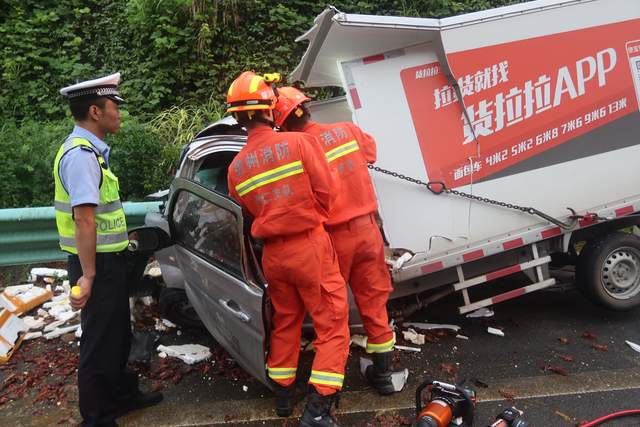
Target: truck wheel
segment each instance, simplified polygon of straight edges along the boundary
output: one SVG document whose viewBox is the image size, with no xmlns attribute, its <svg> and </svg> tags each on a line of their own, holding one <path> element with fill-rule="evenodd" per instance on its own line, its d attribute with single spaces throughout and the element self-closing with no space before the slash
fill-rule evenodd
<svg viewBox="0 0 640 427">
<path fill-rule="evenodd" d="M 587 297 L 597 304 L 606 308 L 618 311 L 625 311 L 640 305 L 640 238 L 631 234 L 620 232 L 612 232 L 603 238 L 588 243 L 581 253 L 576 270 L 576 281 L 577 285 Z"/>
<path fill-rule="evenodd" d="M 173 288 L 163 288 L 160 293 L 159 302 L 159 309 L 163 317 L 180 326 L 187 328 L 205 328 L 203 324 L 187 297 L 186 293 L 183 289 Z"/>
</svg>

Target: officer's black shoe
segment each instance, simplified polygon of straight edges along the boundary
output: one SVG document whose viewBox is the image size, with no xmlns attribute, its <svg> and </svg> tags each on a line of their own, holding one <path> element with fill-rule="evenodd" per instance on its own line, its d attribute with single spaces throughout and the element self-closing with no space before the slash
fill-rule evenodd
<svg viewBox="0 0 640 427">
<path fill-rule="evenodd" d="M 372 353 L 373 364 L 367 367 L 365 374 L 367 379 L 374 388 L 382 395 L 390 395 L 396 391 L 392 382 L 392 376 L 391 363 L 393 352 L 389 351 L 390 352 L 376 353 Z"/>
<path fill-rule="evenodd" d="M 122 400 L 118 410 L 116 418 L 120 417 L 131 411 L 137 410 L 156 405 L 163 400 L 163 394 L 159 392 L 155 392 L 143 393 L 142 391 L 138 391 L 131 396 Z"/>
<path fill-rule="evenodd" d="M 280 417 L 288 417 L 292 415 L 295 406 L 304 396 L 306 392 L 306 386 L 298 383 L 294 383 L 287 387 L 284 387 L 274 382 L 274 392 L 276 396 L 276 414 Z"/>
<path fill-rule="evenodd" d="M 331 413 L 332 406 L 338 406 L 339 398 L 338 392 L 328 396 L 322 396 L 316 392 L 309 394 L 299 427 L 340 427 Z"/>
</svg>

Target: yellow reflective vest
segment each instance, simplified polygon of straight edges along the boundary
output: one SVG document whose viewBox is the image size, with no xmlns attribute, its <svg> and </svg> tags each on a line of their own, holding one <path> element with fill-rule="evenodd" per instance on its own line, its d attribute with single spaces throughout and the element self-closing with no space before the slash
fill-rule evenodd
<svg viewBox="0 0 640 427">
<path fill-rule="evenodd" d="M 59 149 L 54 161 L 53 174 L 55 185 L 55 199 L 54 203 L 56 222 L 59 238 L 60 249 L 73 254 L 78 254 L 75 236 L 76 228 L 69 194 L 62 184 L 59 173 L 59 167 L 60 161 L 67 152 L 77 146 L 87 147 L 93 151 L 99 164 L 102 176 L 99 192 L 99 204 L 95 207 L 96 221 L 96 252 L 118 252 L 124 250 L 128 244 L 128 238 L 125 214 L 119 196 L 119 189 L 118 178 L 111 172 L 102 156 L 95 149 L 88 140 L 76 137 L 66 141 Z"/>
</svg>

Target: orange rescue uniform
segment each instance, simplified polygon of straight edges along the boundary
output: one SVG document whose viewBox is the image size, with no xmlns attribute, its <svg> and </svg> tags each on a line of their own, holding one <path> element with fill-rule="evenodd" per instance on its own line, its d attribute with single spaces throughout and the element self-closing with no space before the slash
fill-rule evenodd
<svg viewBox="0 0 640 427">
<path fill-rule="evenodd" d="M 229 167 L 228 179 L 230 195 L 254 217 L 251 232 L 253 237 L 264 240 L 262 263 L 274 312 L 267 368 L 270 379 L 285 387 L 293 383 L 296 376 L 300 346 L 301 330 L 306 310 L 311 315 L 316 335 L 314 346 L 316 352 L 309 381 L 321 395 L 329 395 L 342 388 L 349 346 L 348 311 L 347 292 L 330 238 L 322 224 L 327 220 L 333 196 L 333 178 L 319 143 L 313 136 L 302 133 L 277 133 L 265 125 L 250 131 L 247 143 Z"/>
<path fill-rule="evenodd" d="M 384 255 L 384 243 L 374 215 L 377 210 L 377 202 L 367 165 L 376 161 L 376 148 L 374 138 L 352 123 L 347 122 L 324 124 L 309 122 L 303 131 L 319 138 L 334 175 L 339 182 L 337 199 L 332 206 L 326 226 L 331 236 L 338 258 L 342 275 L 351 288 L 368 337 L 366 350 L 370 353 L 392 351 L 395 344 L 392 331 L 389 326 L 386 306 L 392 286 Z"/>
</svg>

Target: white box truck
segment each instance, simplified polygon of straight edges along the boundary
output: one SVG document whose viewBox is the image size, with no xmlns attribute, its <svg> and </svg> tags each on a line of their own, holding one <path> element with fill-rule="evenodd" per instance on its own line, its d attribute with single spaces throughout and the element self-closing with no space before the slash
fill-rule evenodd
<svg viewBox="0 0 640 427">
<path fill-rule="evenodd" d="M 330 7 L 316 17 L 314 26 L 298 40 L 308 40 L 307 51 L 289 79 L 309 87 L 342 86 L 354 122 L 375 137 L 378 145 L 377 169 L 371 172 L 378 198 L 384 233 L 395 254 L 407 253 L 404 264 L 394 270 L 395 297 L 444 288 L 428 301 L 454 291 L 462 291 L 461 314 L 556 284 L 548 269 L 549 263 L 576 263 L 577 284 L 597 303 L 613 309 L 628 309 L 640 303 L 640 238 L 620 231 L 637 223 L 640 201 L 640 0 L 541 0 L 443 19 L 433 19 L 347 14 Z M 533 284 L 487 296 L 491 280 L 524 270 Z"/>
</svg>

